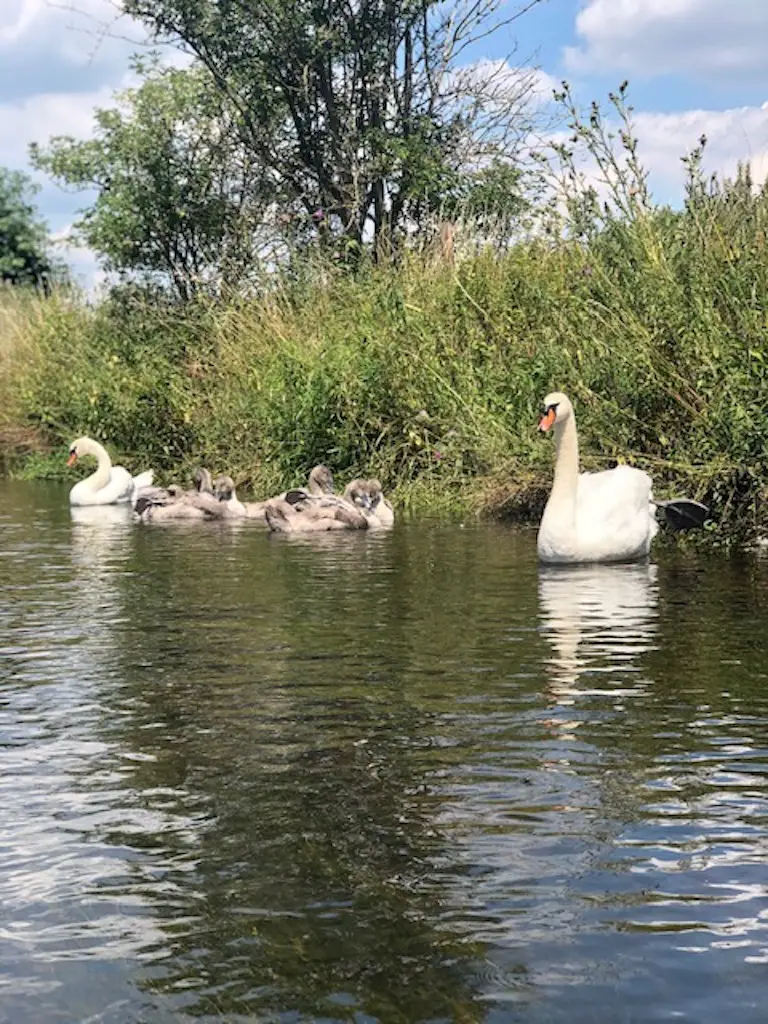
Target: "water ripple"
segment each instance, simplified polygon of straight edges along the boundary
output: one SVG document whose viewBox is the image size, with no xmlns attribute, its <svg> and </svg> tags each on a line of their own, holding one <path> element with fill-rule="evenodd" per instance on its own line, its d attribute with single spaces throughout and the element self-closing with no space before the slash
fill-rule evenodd
<svg viewBox="0 0 768 1024">
<path fill-rule="evenodd" d="M 136 528 L 126 509 L 69 511 L 63 488 L 17 484 L 0 486 L 3 592 L 0 615 L 0 796 L 5 814 L 0 846 L 0 1019 L 22 1023 L 263 1020 L 567 1022 L 764 1020 L 768 908 L 764 866 L 768 847 L 768 700 L 763 608 L 768 566 L 663 558 L 657 564 L 538 571 L 532 536 L 497 528 L 403 527 L 390 536 L 328 536 L 281 544 L 255 528 Z"/>
</svg>

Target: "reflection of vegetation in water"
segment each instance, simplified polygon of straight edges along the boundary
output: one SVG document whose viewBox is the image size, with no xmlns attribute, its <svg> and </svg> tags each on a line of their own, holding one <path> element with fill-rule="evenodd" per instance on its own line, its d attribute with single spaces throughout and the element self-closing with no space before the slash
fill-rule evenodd
<svg viewBox="0 0 768 1024">
<path fill-rule="evenodd" d="M 26 483 L 0 489 L 7 602 L 0 616 L 10 637 L 1 665 L 4 710 L 12 723 L 2 790 L 13 857 L 0 875 L 0 893 L 23 928 L 16 971 L 55 989 L 49 1004 L 34 1003 L 35 1022 L 128 1004 L 135 1019 L 170 1014 L 278 1017 L 483 1020 L 517 1014 L 533 1021 L 586 1019 L 597 1004 L 612 1019 L 675 1005 L 695 1017 L 702 998 L 745 1007 L 761 982 L 745 960 L 762 955 L 760 864 L 764 861 L 766 713 L 764 603 L 767 577 L 761 562 L 666 558 L 656 565 L 549 571 L 536 566 L 534 538 L 506 530 L 404 527 L 389 535 L 287 541 L 247 527 L 148 527 L 72 520 L 64 488 Z M 24 1002 L 20 984 L 11 1013 Z"/>
<path fill-rule="evenodd" d="M 110 840 L 165 853 L 164 899 L 152 898 L 153 909 L 167 934 L 164 949 L 150 952 L 157 965 L 143 984 L 158 995 L 186 991 L 187 1013 L 277 1012 L 287 1008 L 344 1018 L 360 1008 L 382 1020 L 420 1020 L 434 1016 L 469 1021 L 484 1016 L 474 1002 L 476 965 L 483 960 L 483 946 L 441 920 L 441 882 L 434 865 L 445 859 L 445 838 L 434 824 L 442 803 L 431 782 L 433 770 L 467 754 L 451 755 L 451 727 L 428 709 L 449 677 L 434 659 L 460 642 L 470 644 L 484 606 L 471 545 L 455 559 L 439 560 L 440 542 L 423 534 L 415 558 L 396 555 L 403 572 L 392 572 L 393 546 L 410 545 L 407 537 L 350 538 L 299 545 L 215 526 L 206 533 L 157 529 L 136 532 L 135 563 L 124 580 L 125 614 L 143 640 L 140 647 L 120 645 L 125 683 L 118 697 L 123 714 L 103 725 L 110 738 L 142 757 L 125 781 L 142 801 L 189 823 L 176 834 L 110 835 Z M 140 585 L 141 566 L 152 563 L 151 586 Z"/>
</svg>

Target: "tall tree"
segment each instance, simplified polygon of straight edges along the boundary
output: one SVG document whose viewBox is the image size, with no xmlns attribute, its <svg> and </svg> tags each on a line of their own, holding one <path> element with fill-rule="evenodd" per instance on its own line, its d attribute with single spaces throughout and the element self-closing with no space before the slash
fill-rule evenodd
<svg viewBox="0 0 768 1024">
<path fill-rule="evenodd" d="M 40 218 L 32 199 L 37 189 L 29 177 L 21 172 L 0 168 L 0 280 L 15 285 L 33 285 L 47 290 L 54 271 L 53 265 L 47 253 L 48 237 L 47 228 Z"/>
<path fill-rule="evenodd" d="M 532 80 L 526 75 L 514 76 L 507 65 L 486 64 L 486 74 L 461 72 L 460 65 L 471 43 L 501 29 L 542 0 L 531 0 L 512 11 L 504 0 L 160 0 L 123 0 L 125 11 L 145 22 L 159 39 L 174 39 L 201 62 L 236 114 L 237 130 L 251 158 L 284 187 L 287 202 L 322 224 L 329 236 L 340 235 L 358 246 L 372 235 L 377 252 L 385 251 L 399 233 L 415 223 L 455 185 L 458 176 L 495 158 L 509 159 L 528 127 L 523 112 Z"/>
<path fill-rule="evenodd" d="M 163 68 L 154 60 L 135 62 L 135 70 L 145 77 L 141 85 L 118 94 L 118 107 L 95 111 L 96 129 L 93 139 L 82 141 L 65 136 L 53 138 L 46 147 L 31 146 L 32 163 L 69 187 L 99 190 L 94 204 L 83 212 L 74 229 L 83 243 L 99 253 L 107 270 L 170 283 L 174 293 L 184 301 L 202 289 L 216 289 L 224 281 L 235 287 L 251 274 L 264 240 L 265 206 L 276 201 L 278 191 L 275 182 L 264 178 L 263 171 L 243 145 L 227 100 L 213 86 L 210 73 L 201 67 L 185 70 Z"/>
</svg>

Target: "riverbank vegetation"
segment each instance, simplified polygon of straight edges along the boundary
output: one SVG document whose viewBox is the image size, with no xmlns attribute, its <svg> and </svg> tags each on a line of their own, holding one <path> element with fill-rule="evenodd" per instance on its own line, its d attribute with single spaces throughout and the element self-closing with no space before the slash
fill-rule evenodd
<svg viewBox="0 0 768 1024">
<path fill-rule="evenodd" d="M 120 281 L 98 304 L 63 290 L 46 297 L 7 290 L 0 298 L 0 444 L 13 471 L 40 475 L 60 470 L 65 444 L 82 432 L 103 440 L 131 467 L 153 466 L 168 480 L 200 463 L 231 472 L 242 489 L 262 495 L 304 478 L 311 465 L 323 460 L 341 475 L 378 474 L 401 505 L 421 512 L 475 514 L 530 520 L 538 515 L 550 484 L 553 452 L 535 428 L 540 399 L 551 389 L 567 390 L 576 405 L 584 468 L 604 468 L 626 459 L 652 473 L 659 496 L 688 495 L 712 505 L 715 539 L 745 539 L 767 527 L 765 431 L 768 196 L 742 168 L 732 182 L 703 176 L 702 147 L 687 156 L 685 201 L 678 210 L 653 203 L 622 86 L 607 120 L 596 105 L 582 118 L 566 87 L 557 98 L 567 130 L 552 138 L 548 154 L 511 132 L 531 84 L 465 77 L 438 117 L 427 45 L 420 58 L 421 80 L 397 58 L 400 146 L 382 135 L 373 99 L 363 111 L 355 81 L 341 97 L 366 130 L 353 146 L 343 133 L 346 115 L 326 150 L 297 109 L 279 152 L 265 151 L 260 125 L 243 119 L 258 78 L 238 63 L 249 49 L 218 37 L 219 51 L 199 39 L 189 44 L 200 59 L 188 72 L 147 64 L 144 85 L 121 96 L 121 110 L 101 112 L 92 142 L 58 139 L 34 153 L 37 165 L 65 184 L 101 189 L 79 230 Z M 328 71 L 369 37 L 338 41 L 340 57 L 321 44 L 302 98 L 321 120 L 331 117 Z M 260 50 L 259 75 L 279 77 L 280 63 Z M 271 131 L 286 113 L 278 104 L 262 112 Z M 406 24 L 400 37 L 413 62 L 417 37 Z M 273 169 L 290 168 L 277 203 Z M 496 100 L 489 126 L 487 94 L 492 82 Z M 344 152 L 365 164 L 344 170 Z M 369 53 L 380 69 L 392 54 Z M 149 11 L 175 8 L 166 0 Z M 499 145 L 517 156 L 504 161 Z"/>
<path fill-rule="evenodd" d="M 413 253 L 395 267 L 317 272 L 258 297 L 166 305 L 124 292 L 95 307 L 60 295 L 45 299 L 8 295 L 2 305 L 3 345 L 0 369 L 6 441 L 46 451 L 84 432 L 105 440 L 129 462 L 170 472 L 200 462 L 231 470 L 239 482 L 263 493 L 303 477 L 313 462 L 326 461 L 339 471 L 377 473 L 408 502 L 526 518 L 537 511 L 548 486 L 553 452 L 534 430 L 539 399 L 554 386 L 567 390 L 577 404 L 584 466 L 597 469 L 625 459 L 650 470 L 662 495 L 684 493 L 710 502 L 728 533 L 745 533 L 760 524 L 767 473 L 765 437 L 768 360 L 765 343 L 768 273 L 765 248 L 768 202 L 744 176 L 731 185 L 693 196 L 683 213 L 654 210 L 629 222 L 613 222 L 588 243 L 540 240 L 448 259 L 442 251 Z"/>
</svg>

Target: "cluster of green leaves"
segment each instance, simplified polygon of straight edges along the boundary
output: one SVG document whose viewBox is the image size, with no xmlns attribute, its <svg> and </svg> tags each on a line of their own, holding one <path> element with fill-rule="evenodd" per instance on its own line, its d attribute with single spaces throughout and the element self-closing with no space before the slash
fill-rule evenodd
<svg viewBox="0 0 768 1024">
<path fill-rule="evenodd" d="M 458 2 L 450 12 L 434 0 L 409 0 L 351 5 L 344 0 L 294 0 L 289 4 L 273 0 L 257 5 L 237 0 L 127 0 L 126 9 L 157 32 L 180 39 L 212 74 L 214 81 L 239 114 L 243 140 L 249 151 L 284 182 L 296 202 L 310 214 L 321 209 L 344 234 L 361 243 L 366 221 L 372 215 L 375 233 L 398 226 L 409 205 L 440 186 L 440 179 L 453 164 L 453 149 L 466 132 L 466 112 L 445 104 L 444 79 L 454 52 L 499 4 L 487 0 L 466 8 Z"/>
<path fill-rule="evenodd" d="M 190 68 L 162 68 L 157 61 L 136 60 L 141 86 L 118 93 L 116 107 L 97 111 L 95 138 L 85 142 L 62 136 L 32 150 L 32 163 L 72 189 L 96 189 L 98 197 L 76 225 L 83 243 L 99 253 L 107 269 L 154 286 L 167 286 L 182 301 L 229 286 L 245 291 L 310 247 L 351 267 L 369 255 L 379 262 L 400 254 L 408 236 L 441 209 L 454 216 L 459 204 L 487 230 L 493 221 L 507 239 L 521 210 L 521 174 L 511 167 L 530 121 L 531 74 L 514 74 L 506 65 L 470 75 L 457 70 L 463 52 L 475 36 L 486 37 L 518 16 L 501 0 L 399 0 L 351 5 L 344 0 L 268 0 L 258 4 L 237 0 L 125 0 L 125 11 L 143 20 L 158 38 L 171 38 L 195 58 Z"/>
<path fill-rule="evenodd" d="M 533 430 L 540 398 L 557 387 L 575 399 L 585 467 L 603 468 L 625 458 L 651 471 L 659 494 L 684 493 L 712 504 L 724 538 L 740 538 L 768 528 L 764 415 L 768 394 L 768 259 L 768 188 L 756 188 L 745 168 L 731 182 L 703 176 L 701 147 L 688 157 L 686 204 L 678 212 L 652 204 L 622 90 L 612 98 L 620 125 L 618 150 L 602 112 L 594 106 L 585 120 L 571 107 L 573 144 L 585 144 L 603 181 L 593 190 L 579 188 L 575 159 L 568 145 L 560 149 L 567 199 L 552 215 L 567 217 L 548 234 L 498 249 L 477 247 L 460 259 L 407 251 L 397 265 L 362 264 L 351 274 L 330 259 L 295 261 L 292 274 L 276 275 L 271 289 L 252 297 L 199 298 L 181 308 L 124 291 L 96 310 L 45 303 L 13 372 L 24 415 L 57 441 L 87 431 L 170 472 L 200 460 L 229 471 L 260 494 L 303 478 L 313 462 L 325 461 L 342 473 L 376 473 L 404 499 L 435 508 L 453 504 L 526 517 L 539 511 L 551 477 L 551 450 Z"/>
<path fill-rule="evenodd" d="M 136 71 L 144 77 L 142 86 L 119 93 L 117 107 L 95 111 L 95 137 L 85 141 L 56 136 L 46 147 L 32 146 L 32 163 L 70 187 L 98 190 L 97 198 L 75 225 L 83 243 L 101 255 L 106 269 L 120 273 L 138 273 L 159 285 L 169 279 L 176 295 L 186 301 L 213 278 L 236 285 L 247 277 L 258 250 L 265 205 L 275 200 L 275 189 L 266 189 L 263 176 L 241 145 L 232 115 L 204 69 L 161 68 L 156 60 L 136 61 Z"/>
<path fill-rule="evenodd" d="M 0 280 L 14 286 L 23 285 L 47 288 L 53 277 L 57 273 L 47 252 L 48 242 L 48 231 L 38 214 L 32 199 L 36 190 L 29 177 L 21 172 L 0 168 Z"/>
<path fill-rule="evenodd" d="M 45 315 L 27 325 L 34 334 L 34 350 L 28 349 L 25 369 L 18 379 L 18 396 L 26 412 L 26 423 L 40 429 L 45 437 L 63 441 L 83 433 L 111 445 L 117 441 L 123 452 L 149 455 L 155 461 L 166 465 L 183 457 L 195 438 L 185 423 L 184 402 L 177 393 L 177 366 L 194 335 L 192 320 L 186 321 L 181 332 L 170 316 L 152 318 L 150 306 L 143 305 L 141 315 L 133 315 L 130 330 L 124 330 L 131 305 L 93 307 L 54 296 L 45 305 Z M 158 329 L 163 330 L 163 345 L 158 344 Z"/>
</svg>

